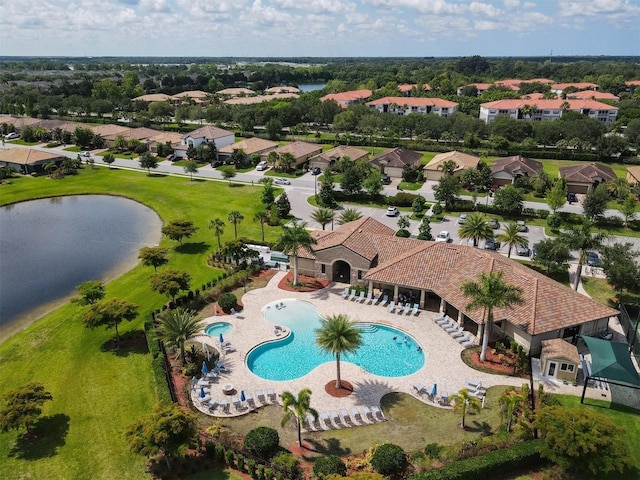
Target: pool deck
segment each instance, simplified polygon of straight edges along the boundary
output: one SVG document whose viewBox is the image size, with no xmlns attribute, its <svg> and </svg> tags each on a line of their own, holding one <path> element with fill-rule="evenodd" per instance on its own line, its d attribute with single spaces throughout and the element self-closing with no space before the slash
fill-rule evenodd
<svg viewBox="0 0 640 480">
<path fill-rule="evenodd" d="M 230 405 L 226 408 L 218 407 L 212 410 L 200 401 L 200 387 L 196 385 L 191 389 L 192 400 L 196 408 L 205 414 L 218 417 L 231 417 L 245 414 L 261 406 L 280 402 L 279 394 L 287 390 L 295 395 L 305 387 L 312 391 L 311 406 L 321 413 L 339 412 L 343 408 L 350 414 L 348 419 L 319 421 L 315 429 L 326 429 L 362 425 L 383 420 L 382 416 L 366 416 L 362 407 L 379 407 L 381 398 L 392 391 L 410 394 L 430 405 L 451 408 L 433 401 L 426 393 L 418 393 L 413 386 L 422 385 L 429 391 L 435 381 L 439 395 L 446 391 L 450 396 L 463 388 L 467 380 L 480 381 L 485 388 L 497 385 L 521 386 L 527 379 L 483 373 L 469 367 L 459 358 L 463 347 L 432 320 L 437 313 L 421 310 L 417 316 L 391 313 L 386 308 L 343 299 L 344 284 L 331 283 L 327 288 L 309 293 L 281 291 L 277 286 L 286 273 L 279 271 L 265 288 L 248 291 L 242 298 L 244 308 L 239 316 L 215 316 L 205 319 L 205 326 L 218 321 L 230 322 L 235 328 L 223 338 L 232 344 L 236 351 L 221 354 L 220 362 L 226 369 L 211 385 L 203 387 L 207 396 L 214 400 L 225 399 Z M 286 333 L 278 335 L 272 323 L 264 319 L 261 309 L 270 303 L 287 299 L 298 299 L 313 303 L 322 317 L 344 313 L 353 321 L 386 324 L 410 334 L 422 347 L 425 354 L 425 365 L 418 371 L 410 375 L 392 378 L 373 375 L 353 364 L 341 361 L 341 377 L 353 386 L 354 392 L 345 398 L 336 398 L 325 392 L 325 385 L 336 377 L 336 361 L 323 364 L 301 378 L 285 381 L 269 381 L 256 376 L 247 368 L 245 360 L 248 352 L 258 344 L 283 337 Z M 545 382 L 545 391 L 581 395 L 582 387 Z M 206 344 L 220 350 L 219 339 L 202 334 L 195 340 Z M 589 397 L 601 399 L 610 392 L 591 387 L 586 390 Z M 233 398 L 239 399 L 242 391 L 252 396 L 253 401 L 232 403 Z M 351 413 L 355 406 L 362 414 L 356 420 Z M 233 386 L 231 393 L 223 391 L 225 386 Z M 258 391 L 264 392 L 264 397 L 257 398 Z M 267 394 L 268 390 L 274 393 L 270 398 Z"/>
</svg>

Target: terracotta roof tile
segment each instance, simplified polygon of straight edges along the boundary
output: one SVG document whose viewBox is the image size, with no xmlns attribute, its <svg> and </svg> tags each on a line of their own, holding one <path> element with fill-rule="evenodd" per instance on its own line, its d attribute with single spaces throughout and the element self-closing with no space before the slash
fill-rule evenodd
<svg viewBox="0 0 640 480">
<path fill-rule="evenodd" d="M 219 149 L 219 153 L 232 153 L 235 149 L 242 149 L 248 156 L 254 153 L 258 153 L 269 150 L 275 150 L 278 145 L 276 142 L 256 137 L 251 137 Z"/>
<path fill-rule="evenodd" d="M 396 148 L 390 149 L 375 156 L 371 161 L 374 164 L 380 166 L 384 164 L 385 166 L 402 168 L 406 165 L 413 166 L 421 162 L 422 154 L 411 150 L 403 149 L 397 146 Z"/>
<path fill-rule="evenodd" d="M 275 150 L 278 154 L 290 153 L 297 159 L 305 156 L 314 154 L 321 153 L 322 149 L 321 145 L 309 143 L 301 141 L 296 141 L 289 144 L 280 147 Z"/>
<path fill-rule="evenodd" d="M 490 167 L 492 173 L 495 174 L 503 171 L 513 175 L 520 172 L 525 173 L 529 176 L 535 176 L 543 167 L 541 162 L 524 157 L 518 155 L 518 156 L 505 157 L 497 160 Z"/>
<path fill-rule="evenodd" d="M 457 151 L 452 151 L 450 152 L 442 153 L 434 156 L 430 162 L 423 168 L 426 170 L 437 170 L 446 160 L 452 160 L 456 163 L 457 167 L 454 171 L 458 171 L 467 168 L 476 168 L 481 158 Z"/>
<path fill-rule="evenodd" d="M 432 106 L 449 108 L 456 107 L 460 104 L 440 98 L 430 97 L 384 97 L 367 103 L 368 106 L 373 106 L 391 104 L 395 104 L 399 106 L 418 107 L 423 107 Z"/>
<path fill-rule="evenodd" d="M 541 356 L 548 358 L 553 358 L 562 357 L 573 362 L 573 363 L 578 364 L 580 360 L 577 347 L 562 339 L 556 338 L 557 339 L 544 340 L 541 342 L 542 350 Z"/>
<path fill-rule="evenodd" d="M 568 181 L 584 183 L 593 183 L 598 177 L 607 181 L 616 179 L 617 177 L 614 171 L 609 166 L 593 163 L 588 164 L 571 165 L 558 168 L 560 176 Z"/>
</svg>

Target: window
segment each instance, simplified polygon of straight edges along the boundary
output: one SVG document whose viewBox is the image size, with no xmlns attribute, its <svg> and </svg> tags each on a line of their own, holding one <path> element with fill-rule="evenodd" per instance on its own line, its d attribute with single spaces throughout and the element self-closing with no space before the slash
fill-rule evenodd
<svg viewBox="0 0 640 480">
<path fill-rule="evenodd" d="M 360 270 L 358 270 L 358 272 L 357 276 L 358 280 L 361 280 L 362 278 L 362 271 Z"/>
<path fill-rule="evenodd" d="M 573 372 L 575 367 L 573 364 L 561 363 L 560 368 L 561 371 L 569 372 Z"/>
<path fill-rule="evenodd" d="M 321 266 L 321 273 L 324 274 L 326 273 L 326 266 L 327 265 L 323 264 Z"/>
</svg>

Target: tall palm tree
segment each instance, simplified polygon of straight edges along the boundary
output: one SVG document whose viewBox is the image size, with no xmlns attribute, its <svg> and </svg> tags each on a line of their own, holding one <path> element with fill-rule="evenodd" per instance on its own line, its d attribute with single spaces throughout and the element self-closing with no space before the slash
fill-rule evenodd
<svg viewBox="0 0 640 480">
<path fill-rule="evenodd" d="M 259 222 L 261 227 L 261 232 L 262 242 L 266 241 L 265 240 L 264 230 L 264 226 L 269 220 L 269 216 L 267 212 L 262 210 L 257 212 L 256 212 L 253 218 L 253 220 Z"/>
<path fill-rule="evenodd" d="M 466 240 L 473 239 L 473 247 L 477 247 L 479 240 L 491 238 L 493 237 L 493 232 L 491 228 L 488 224 L 485 217 L 480 212 L 469 213 L 465 221 L 459 228 L 459 237 Z"/>
<path fill-rule="evenodd" d="M 525 236 L 521 235 L 518 225 L 514 222 L 509 222 L 505 225 L 505 229 L 504 233 L 500 234 L 496 237 L 499 241 L 508 244 L 508 258 L 510 258 L 511 253 L 513 246 L 524 245 L 528 245 L 528 240 Z"/>
<path fill-rule="evenodd" d="M 340 363 L 341 354 L 346 353 L 355 352 L 362 344 L 361 332 L 354 325 L 346 315 L 342 314 L 330 316 L 323 322 L 321 327 L 315 331 L 316 335 L 316 344 L 324 351 L 336 356 L 337 369 L 336 388 L 338 389 L 342 388 L 341 382 Z"/>
<path fill-rule="evenodd" d="M 203 328 L 202 321 L 193 310 L 179 308 L 164 312 L 160 317 L 159 334 L 160 338 L 171 348 L 179 348 L 181 361 L 184 365 L 185 359 L 185 343 L 199 334 Z"/>
<path fill-rule="evenodd" d="M 237 224 L 241 222 L 244 218 L 242 214 L 238 211 L 236 210 L 232 210 L 228 215 L 228 221 L 233 224 L 234 228 L 234 235 L 236 239 L 237 237 Z"/>
<path fill-rule="evenodd" d="M 576 291 L 580 283 L 583 266 L 587 259 L 589 250 L 600 250 L 608 236 L 602 233 L 592 233 L 594 223 L 590 220 L 585 218 L 580 226 L 571 229 L 562 235 L 563 239 L 570 248 L 578 251 L 578 263 L 576 273 L 576 278 L 573 287 Z"/>
<path fill-rule="evenodd" d="M 329 208 L 322 207 L 315 209 L 311 216 L 312 219 L 321 225 L 323 230 L 325 230 L 325 226 L 329 223 L 333 221 L 335 214 L 333 210 Z"/>
<path fill-rule="evenodd" d="M 470 303 L 466 307 L 467 310 L 484 309 L 484 329 L 482 339 L 482 346 L 480 360 L 483 363 L 486 359 L 486 354 L 493 321 L 493 310 L 497 307 L 509 307 L 513 305 L 520 304 L 524 302 L 522 295 L 523 293 L 521 288 L 507 283 L 503 280 L 503 271 L 496 272 L 480 273 L 478 281 L 470 281 L 466 282 L 460 287 L 463 294 L 471 299 Z"/>
<path fill-rule="evenodd" d="M 519 392 L 513 387 L 508 387 L 498 399 L 498 403 L 501 408 L 503 417 L 506 423 L 507 433 L 510 433 L 513 424 L 513 420 L 519 410 L 521 410 L 527 398 L 524 391 Z"/>
<path fill-rule="evenodd" d="M 438 169 L 442 171 L 444 175 L 452 175 L 457 167 L 457 163 L 453 160 L 446 160 L 443 162 L 438 167 Z"/>
<path fill-rule="evenodd" d="M 216 236 L 218 243 L 218 250 L 221 250 L 222 247 L 221 242 L 221 236 L 224 232 L 224 228 L 225 224 L 222 220 L 218 218 L 215 218 L 210 221 L 209 225 L 209 229 L 214 229 L 214 232 Z"/>
<path fill-rule="evenodd" d="M 463 388 L 449 398 L 454 402 L 453 412 L 461 412 L 462 419 L 461 424 L 462 429 L 465 429 L 465 418 L 468 410 L 478 412 L 480 412 L 482 405 L 480 400 L 476 397 L 470 394 L 469 389 Z"/>
<path fill-rule="evenodd" d="M 305 429 L 308 423 L 307 418 L 307 413 L 310 413 L 316 421 L 318 417 L 318 412 L 310 406 L 311 390 L 307 388 L 304 388 L 298 392 L 297 399 L 295 395 L 288 391 L 283 392 L 281 396 L 283 403 L 284 414 L 281 420 L 281 426 L 283 426 L 295 416 L 298 434 L 298 444 L 302 446 L 301 430 L 304 425 Z"/>
<path fill-rule="evenodd" d="M 339 216 L 337 223 L 341 225 L 360 219 L 362 216 L 361 212 L 354 208 L 345 208 Z"/>
<path fill-rule="evenodd" d="M 298 249 L 302 247 L 309 249 L 318 242 L 316 241 L 306 229 L 306 222 L 298 222 L 294 220 L 290 227 L 283 226 L 283 231 L 277 243 L 280 248 L 292 258 L 293 262 L 293 285 L 298 285 Z"/>
</svg>

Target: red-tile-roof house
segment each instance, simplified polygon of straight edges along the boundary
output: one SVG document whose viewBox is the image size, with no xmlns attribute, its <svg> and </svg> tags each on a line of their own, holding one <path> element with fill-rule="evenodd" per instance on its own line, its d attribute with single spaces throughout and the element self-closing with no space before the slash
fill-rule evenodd
<svg viewBox="0 0 640 480">
<path fill-rule="evenodd" d="M 608 125 L 614 122 L 617 118 L 618 108 L 594 100 L 560 99 L 544 99 L 538 100 L 516 99 L 505 99 L 481 104 L 479 118 L 488 123 L 493 122 L 497 116 L 504 115 L 515 119 L 532 121 L 553 120 L 560 119 L 565 111 L 574 111 L 598 120 Z"/>
<path fill-rule="evenodd" d="M 197 147 L 203 143 L 214 143 L 218 151 L 223 148 L 236 142 L 234 133 L 229 131 L 212 126 L 207 125 L 188 133 L 182 134 L 180 144 L 174 148 L 174 152 L 177 157 L 186 158 L 186 151 L 190 146 Z"/>
<path fill-rule="evenodd" d="M 379 169 L 383 173 L 394 178 L 402 178 L 402 174 L 405 167 L 408 166 L 416 170 L 422 168 L 422 153 L 397 147 L 385 151 L 377 155 L 371 159 L 371 163 Z"/>
<path fill-rule="evenodd" d="M 339 105 L 344 108 L 348 107 L 355 104 L 360 103 L 369 98 L 372 94 L 371 90 L 365 89 L 361 89 L 363 90 L 350 91 L 331 94 L 326 95 L 320 98 L 321 101 L 333 100 Z"/>
<path fill-rule="evenodd" d="M 534 177 L 544 168 L 541 162 L 517 155 L 509 157 L 501 158 L 495 161 L 490 168 L 492 173 L 494 185 L 501 186 L 514 183 L 517 178 L 523 176 L 530 177 Z"/>
<path fill-rule="evenodd" d="M 541 274 L 498 253 L 463 245 L 443 243 L 396 237 L 394 230 L 369 217 L 364 217 L 356 221 L 345 224 L 334 231 L 313 233 L 317 241 L 312 250 L 299 249 L 299 271 L 303 274 L 351 285 L 359 284 L 377 292 L 385 292 L 391 300 L 397 301 L 400 294 L 411 299 L 422 308 L 445 312 L 467 330 L 481 337 L 486 312 L 481 309 L 468 310 L 469 299 L 462 294 L 461 284 L 478 277 L 480 273 L 502 272 L 505 282 L 522 288 L 524 304 L 494 310 L 494 333 L 514 339 L 533 354 L 539 354 L 542 340 L 592 334 L 606 330 L 609 318 L 618 315 L 618 311 L 597 302 Z"/>
<path fill-rule="evenodd" d="M 616 173 L 608 166 L 594 163 L 589 164 L 571 165 L 559 168 L 559 176 L 565 179 L 568 192 L 580 194 L 586 194 L 601 183 L 617 179 Z"/>
<path fill-rule="evenodd" d="M 384 97 L 367 103 L 368 107 L 377 109 L 380 113 L 389 113 L 397 115 L 422 114 L 426 114 L 431 113 L 443 117 L 451 116 L 458 108 L 458 103 L 438 98 L 424 97 Z"/>
</svg>

